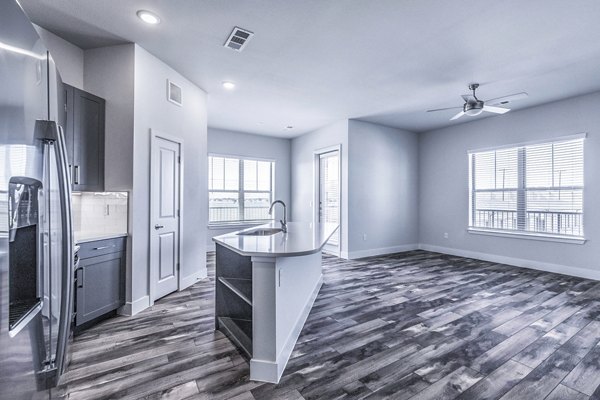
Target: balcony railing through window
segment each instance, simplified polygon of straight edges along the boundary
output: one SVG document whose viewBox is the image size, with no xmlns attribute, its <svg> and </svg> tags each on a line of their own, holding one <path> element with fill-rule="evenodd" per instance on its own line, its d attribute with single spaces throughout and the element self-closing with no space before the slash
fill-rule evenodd
<svg viewBox="0 0 600 400">
<path fill-rule="evenodd" d="M 579 237 L 583 237 L 583 213 L 568 211 L 563 212 L 551 211 L 525 211 L 525 227 L 524 231 L 535 233 L 563 235 Z M 491 209 L 479 209 L 475 212 L 473 224 L 473 228 L 482 228 L 496 230 L 519 230 L 518 219 L 518 212 L 515 210 Z"/>
</svg>

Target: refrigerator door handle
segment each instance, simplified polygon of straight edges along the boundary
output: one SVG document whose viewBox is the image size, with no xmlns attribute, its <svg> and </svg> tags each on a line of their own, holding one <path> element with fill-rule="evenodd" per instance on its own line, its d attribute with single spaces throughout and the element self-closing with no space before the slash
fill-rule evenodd
<svg viewBox="0 0 600 400">
<path fill-rule="evenodd" d="M 55 363 L 57 370 L 57 377 L 64 373 L 66 368 L 68 340 L 70 333 L 71 325 L 72 303 L 73 275 L 73 266 L 74 262 L 72 228 L 71 201 L 71 185 L 69 173 L 66 146 L 63 130 L 57 123 L 51 122 L 55 130 L 57 139 L 55 143 L 57 166 L 58 179 L 60 187 L 61 216 L 62 232 L 62 259 L 61 272 L 62 276 L 61 293 L 61 306 L 56 356 Z"/>
</svg>

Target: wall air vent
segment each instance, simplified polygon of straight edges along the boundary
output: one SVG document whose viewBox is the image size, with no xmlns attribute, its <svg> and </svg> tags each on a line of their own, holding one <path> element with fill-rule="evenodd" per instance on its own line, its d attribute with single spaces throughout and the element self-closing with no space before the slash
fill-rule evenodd
<svg viewBox="0 0 600 400">
<path fill-rule="evenodd" d="M 178 85 L 177 85 L 168 79 L 167 80 L 167 100 L 179 106 L 182 106 L 182 88 Z"/>
<path fill-rule="evenodd" d="M 225 47 L 232 49 L 238 52 L 243 50 L 247 43 L 253 35 L 253 33 L 247 30 L 235 26 L 225 43 L 224 46 Z"/>
</svg>

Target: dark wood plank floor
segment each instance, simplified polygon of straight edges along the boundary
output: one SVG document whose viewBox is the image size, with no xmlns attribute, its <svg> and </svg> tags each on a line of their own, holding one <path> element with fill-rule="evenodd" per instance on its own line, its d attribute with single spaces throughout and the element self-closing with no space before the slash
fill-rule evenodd
<svg viewBox="0 0 600 400">
<path fill-rule="evenodd" d="M 248 381 L 248 363 L 221 333 L 213 331 L 214 255 L 209 255 L 209 278 L 184 291 L 167 296 L 149 309 L 132 318 L 118 317 L 105 321 L 76 338 L 71 368 L 60 390 L 71 399 L 139 398 L 200 399 L 300 399 L 375 398 L 414 399 L 600 399 L 600 282 L 421 251 L 352 261 L 324 256 L 324 284 L 279 385 Z"/>
</svg>

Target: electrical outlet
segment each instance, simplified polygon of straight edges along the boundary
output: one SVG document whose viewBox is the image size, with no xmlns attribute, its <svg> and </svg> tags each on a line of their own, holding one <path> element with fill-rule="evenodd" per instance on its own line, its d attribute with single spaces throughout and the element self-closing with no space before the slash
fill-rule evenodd
<svg viewBox="0 0 600 400">
<path fill-rule="evenodd" d="M 367 233 L 363 234 L 363 241 L 366 241 L 367 239 L 367 234 L 365 234 Z"/>
<path fill-rule="evenodd" d="M 446 231 L 443 236 L 444 236 L 445 239 L 448 239 L 449 237 L 449 235 Z"/>
</svg>

